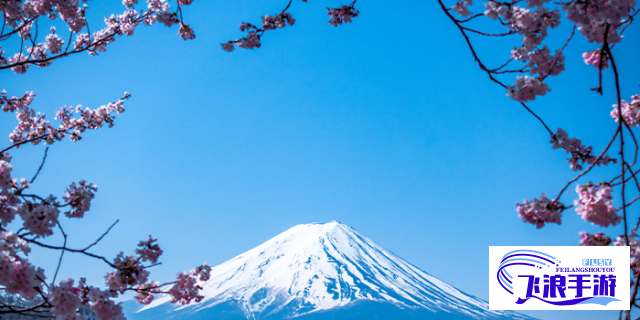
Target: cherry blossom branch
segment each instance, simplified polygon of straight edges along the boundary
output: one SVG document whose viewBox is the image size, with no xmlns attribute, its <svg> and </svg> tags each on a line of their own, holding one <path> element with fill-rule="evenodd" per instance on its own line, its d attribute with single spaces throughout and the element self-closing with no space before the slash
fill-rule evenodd
<svg viewBox="0 0 640 320">
<path fill-rule="evenodd" d="M 500 34 L 494 34 L 486 33 L 473 29 L 461 26 L 462 29 L 475 33 L 485 36 L 495 37 L 499 37 L 511 35 L 516 34 L 516 32 L 512 31 Z"/>
<path fill-rule="evenodd" d="M 610 24 L 607 24 L 604 37 L 604 45 L 603 47 L 606 52 L 611 63 L 614 75 L 617 98 L 618 120 L 618 126 L 620 133 L 620 145 L 621 167 L 621 171 L 622 189 L 621 194 L 624 223 L 624 230 L 625 242 L 627 246 L 629 245 L 628 228 L 626 205 L 625 190 L 626 185 L 625 178 L 625 170 L 624 141 L 623 124 L 626 125 L 626 121 L 623 117 L 622 110 L 620 86 L 618 70 L 612 53 L 607 42 L 607 37 Z"/>
<path fill-rule="evenodd" d="M 625 163 L 626 167 L 628 168 L 630 173 L 631 173 L 631 178 L 634 180 L 638 190 L 640 193 L 640 183 L 639 183 L 635 173 L 632 170 L 630 165 L 626 162 Z"/>
<path fill-rule="evenodd" d="M 94 242 L 83 249 L 81 250 L 84 251 L 85 251 L 98 244 L 111 230 L 119 221 L 119 219 L 118 219 L 95 241 Z"/>
<path fill-rule="evenodd" d="M 32 243 L 38 246 L 49 249 L 56 250 L 68 251 L 68 252 L 84 254 L 85 255 L 103 261 L 111 267 L 115 269 L 117 269 L 117 267 L 112 263 L 108 261 L 105 257 L 94 254 L 81 249 L 74 249 L 63 247 L 54 246 L 42 243 L 38 241 L 21 237 L 23 239 L 29 243 Z"/>
<path fill-rule="evenodd" d="M 599 161 L 606 153 L 616 139 L 618 134 L 620 133 L 620 128 L 619 126 L 614 135 L 606 147 L 603 151 L 596 159 L 587 169 L 568 182 L 561 190 L 558 195 L 555 199 L 555 201 L 558 201 L 559 199 L 569 186 L 575 182 L 580 178 L 585 175 L 594 168 Z"/>
<path fill-rule="evenodd" d="M 640 282 L 640 275 L 636 275 L 635 274 L 636 278 L 634 285 L 633 292 L 631 296 L 631 305 L 634 305 L 636 301 L 636 298 L 638 293 L 638 289 Z M 630 310 L 627 310 L 626 315 L 627 319 L 631 318 L 630 317 Z"/>
<path fill-rule="evenodd" d="M 493 77 L 493 76 L 489 69 L 482 63 L 474 49 L 469 38 L 464 29 L 450 13 L 444 5 L 441 0 L 438 1 L 442 9 L 449 18 L 451 19 L 461 32 L 467 43 L 475 60 L 483 71 L 487 72 L 490 79 L 501 86 L 506 89 L 508 87 L 502 83 Z"/>
<path fill-rule="evenodd" d="M 27 20 L 24 20 L 22 24 L 16 28 L 6 34 L 4 34 L 4 27 L 6 24 L 6 22 L 3 18 L 3 27 L 1 32 L 0 33 L 0 41 L 4 41 L 11 37 L 14 34 L 18 33 L 35 20 L 36 20 L 40 17 L 34 17 Z"/>
<path fill-rule="evenodd" d="M 493 76 L 493 72 L 484 65 L 478 56 L 468 36 L 465 31 L 465 29 L 451 14 L 447 8 L 443 4 L 442 0 L 438 0 L 438 2 L 445 13 L 450 19 L 458 28 L 463 36 L 475 60 L 478 64 L 481 69 L 486 72 L 490 79 L 494 82 L 506 89 L 508 88 L 506 85 L 499 81 Z M 552 132 L 544 121 L 523 102 L 521 103 L 525 109 L 541 122 L 541 123 L 549 133 L 552 137 L 554 133 Z M 497 69 L 493 69 L 496 70 L 501 68 L 507 64 L 505 64 Z"/>
<path fill-rule="evenodd" d="M 45 149 L 44 155 L 41 163 L 37 171 L 34 176 L 31 180 L 30 182 L 32 185 L 39 174 L 46 160 L 49 148 L 48 145 Z"/>
<path fill-rule="evenodd" d="M 569 37 L 563 46 L 560 50 L 560 52 L 563 52 L 569 44 L 570 42 L 573 38 L 575 34 L 575 32 L 577 28 L 577 24 L 574 24 L 572 31 Z M 549 72 L 541 77 L 544 79 L 550 75 L 552 70 L 556 67 L 556 63 L 558 60 L 560 55 L 556 55 L 553 61 L 552 66 Z"/>
<path fill-rule="evenodd" d="M 44 135 L 38 136 L 34 138 L 28 139 L 14 144 L 0 151 L 0 153 L 4 153 L 14 148 L 14 147 L 18 147 L 24 144 L 35 141 L 40 140 L 41 140 L 47 136 L 46 134 Z M 64 132 L 67 133 L 69 132 Z"/>
<path fill-rule="evenodd" d="M 484 14 L 482 13 L 478 13 L 480 14 L 476 14 L 466 19 L 462 20 L 456 20 L 460 23 L 465 23 L 477 18 L 480 17 L 484 16 Z"/>
<path fill-rule="evenodd" d="M 602 80 L 602 71 L 604 67 L 604 54 L 600 54 L 599 61 L 599 68 L 598 66 L 599 74 L 599 83 L 598 87 L 590 89 L 602 95 L 603 95 Z M 607 23 L 605 28 L 603 45 L 602 46 L 600 50 L 600 53 L 605 52 L 605 48 L 609 49 L 608 48 L 607 38 L 609 29 L 610 29 L 610 24 Z"/>
<path fill-rule="evenodd" d="M 240 30 L 248 33 L 245 37 L 235 40 L 231 40 L 220 44 L 223 50 L 229 52 L 234 51 L 236 45 L 243 49 L 252 49 L 261 47 L 261 37 L 268 31 L 283 28 L 287 25 L 292 26 L 296 21 L 288 11 L 293 1 L 289 0 L 286 7 L 278 14 L 274 16 L 266 15 L 262 17 L 262 28 L 247 22 L 240 23 Z M 327 8 L 330 17 L 329 24 L 335 26 L 351 22 L 353 18 L 357 17 L 359 12 L 355 7 L 357 0 L 355 0 L 349 5 L 343 5 L 339 8 Z M 304 3 L 308 0 L 302 0 Z"/>
</svg>

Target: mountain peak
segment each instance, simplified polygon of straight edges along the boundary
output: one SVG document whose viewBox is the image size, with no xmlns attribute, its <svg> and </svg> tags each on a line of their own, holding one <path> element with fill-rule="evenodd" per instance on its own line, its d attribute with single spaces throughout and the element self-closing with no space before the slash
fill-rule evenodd
<svg viewBox="0 0 640 320">
<path fill-rule="evenodd" d="M 371 302 L 389 304 L 402 309 L 417 309 L 435 312 L 455 313 L 474 318 L 504 318 L 506 313 L 490 311 L 486 302 L 464 293 L 442 281 L 424 272 L 368 239 L 362 236 L 353 229 L 336 221 L 325 223 L 298 224 L 257 247 L 211 269 L 211 280 L 201 284 L 204 300 L 196 305 L 178 308 L 194 312 L 230 302 L 236 303 L 248 319 L 281 319 L 273 314 L 284 314 L 282 318 L 290 318 L 348 306 L 358 302 Z M 170 304 L 170 298 L 165 296 L 144 307 L 141 312 Z M 517 314 L 509 313 L 509 318 L 524 318 Z"/>
</svg>

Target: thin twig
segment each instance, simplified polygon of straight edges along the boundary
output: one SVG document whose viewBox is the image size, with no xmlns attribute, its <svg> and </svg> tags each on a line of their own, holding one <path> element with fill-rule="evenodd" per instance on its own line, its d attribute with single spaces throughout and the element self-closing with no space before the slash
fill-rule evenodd
<svg viewBox="0 0 640 320">
<path fill-rule="evenodd" d="M 46 160 L 49 148 L 49 146 L 47 146 L 45 150 L 43 158 L 41 163 L 36 173 L 32 179 L 31 180 L 30 182 L 32 185 L 39 174 Z"/>
<path fill-rule="evenodd" d="M 93 243 L 89 245 L 85 248 L 80 251 L 85 251 L 89 249 L 94 246 L 106 236 L 110 231 L 119 221 L 119 219 L 118 219 L 95 241 Z"/>
</svg>

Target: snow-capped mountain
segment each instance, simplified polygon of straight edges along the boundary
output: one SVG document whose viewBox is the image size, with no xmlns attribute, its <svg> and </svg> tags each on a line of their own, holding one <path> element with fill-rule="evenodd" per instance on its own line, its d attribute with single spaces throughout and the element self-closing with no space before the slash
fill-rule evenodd
<svg viewBox="0 0 640 320">
<path fill-rule="evenodd" d="M 128 319 L 287 319 L 291 318 L 314 319 L 363 319 L 367 318 L 388 319 L 472 319 L 530 319 L 529 317 L 511 312 L 489 311 L 487 302 L 466 294 L 446 283 L 424 272 L 345 225 L 334 221 L 329 223 L 297 225 L 257 247 L 213 268 L 210 280 L 201 284 L 205 298 L 202 302 L 186 306 L 172 305 L 168 296 L 161 297 L 134 313 L 129 307 Z"/>
</svg>

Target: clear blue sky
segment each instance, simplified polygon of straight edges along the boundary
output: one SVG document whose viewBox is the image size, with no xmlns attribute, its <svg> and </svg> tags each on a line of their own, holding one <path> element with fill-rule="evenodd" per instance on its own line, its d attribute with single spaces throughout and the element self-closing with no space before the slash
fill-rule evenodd
<svg viewBox="0 0 640 320">
<path fill-rule="evenodd" d="M 96 107 L 120 98 L 125 90 L 134 95 L 113 128 L 87 133 L 81 143 L 61 142 L 51 147 L 46 165 L 33 189 L 43 194 L 61 195 L 70 182 L 85 179 L 100 186 L 91 210 L 83 220 L 64 220 L 72 246 L 79 247 L 91 242 L 118 218 L 121 222 L 94 251 L 113 258 L 122 249 L 131 254 L 137 242 L 152 234 L 164 249 L 163 264 L 152 271 L 153 279 L 170 282 L 176 273 L 206 262 L 216 265 L 254 247 L 296 224 L 339 220 L 431 274 L 471 294 L 488 300 L 488 245 L 578 245 L 578 231 L 598 232 L 602 229 L 584 222 L 571 209 L 564 213 L 562 226 L 550 225 L 540 230 L 518 219 L 514 204 L 546 192 L 554 196 L 575 173 L 569 170 L 563 151 L 552 150 L 546 130 L 476 66 L 460 33 L 441 11 L 436 1 L 406 1 L 401 6 L 387 1 L 358 2 L 361 15 L 350 24 L 335 28 L 327 24 L 326 6 L 339 6 L 341 2 L 295 1 L 291 9 L 297 24 L 265 35 L 260 50 L 223 53 L 219 43 L 242 36 L 237 27 L 242 20 L 258 24 L 261 15 L 279 13 L 287 1 L 232 1 L 196 1 L 183 12 L 198 36 L 187 43 L 175 35 L 178 30 L 158 26 L 138 28 L 133 37 L 121 38 L 97 58 L 83 54 L 56 61 L 47 69 L 32 68 L 25 76 L 2 72 L 2 86 L 13 96 L 32 90 L 38 95 L 32 106 L 53 118 L 53 111 L 64 105 Z M 597 70 L 584 64 L 579 54 L 597 47 L 578 36 L 565 51 L 567 72 L 548 81 L 553 91 L 530 106 L 554 129 L 561 127 L 598 151 L 606 145 L 616 126 L 608 115 L 615 100 L 611 74 L 605 73 L 605 95 L 601 97 L 588 90 L 597 85 Z M 632 27 L 614 53 L 621 67 L 623 97 L 639 93 L 638 30 Z M 68 254 L 60 272 L 63 278 L 85 276 L 92 285 L 104 286 L 104 264 Z M 488 41 L 473 37 L 480 54 L 491 67 L 504 63 L 518 38 Z M 38 166 L 45 146 L 20 148 L 14 155 L 15 176 L 31 177 Z M 119 1 L 89 3 L 92 30 L 102 26 L 102 16 L 124 10 Z M 529 312 L 544 319 L 597 319 L 618 313 Z M 565 20 L 547 44 L 554 50 L 561 47 L 572 26 Z M 31 262 L 53 269 L 58 255 L 35 250 Z M 14 128 L 17 120 L 5 113 L 0 123 L 6 135 Z M 591 177 L 596 183 L 614 173 L 610 168 L 598 168 Z M 618 227 L 605 230 L 613 239 L 621 233 Z M 573 186 L 563 199 L 569 205 L 574 197 Z M 638 210 L 631 210 L 631 220 L 638 219 Z"/>
</svg>

